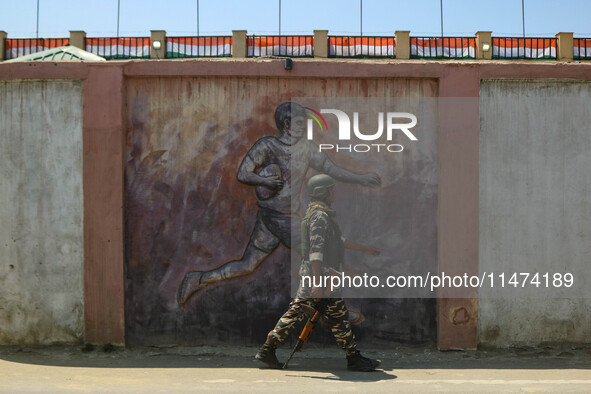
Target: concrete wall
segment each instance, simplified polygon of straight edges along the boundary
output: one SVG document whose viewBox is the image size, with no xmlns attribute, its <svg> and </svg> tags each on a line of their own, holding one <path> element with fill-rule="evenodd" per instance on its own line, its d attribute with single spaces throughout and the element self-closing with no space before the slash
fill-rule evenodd
<svg viewBox="0 0 591 394">
<path fill-rule="evenodd" d="M 0 81 L 0 202 L 0 291 L 0 344 L 45 344 L 59 342 L 76 342 L 82 340 L 84 326 L 83 265 L 82 132 L 82 91 L 80 82 L 63 80 L 45 81 Z"/>
<path fill-rule="evenodd" d="M 567 273 L 573 273 L 575 283 L 572 288 L 559 290 L 545 288 L 545 283 L 539 288 L 481 292 L 479 302 L 479 338 L 481 344 L 499 346 L 518 344 L 536 345 L 545 342 L 591 342 L 591 302 L 589 282 L 589 264 L 591 257 L 591 199 L 589 177 L 591 166 L 591 83 L 567 81 L 521 81 L 485 80 L 481 84 L 480 177 L 480 271 L 492 272 Z"/>
<path fill-rule="evenodd" d="M 127 128 L 136 110 L 127 104 L 133 96 L 133 78 L 156 84 L 171 80 L 203 78 L 266 78 L 279 80 L 300 79 L 307 81 L 327 79 L 358 81 L 359 93 L 370 92 L 363 82 L 374 79 L 424 80 L 436 80 L 438 97 L 472 98 L 463 105 L 441 102 L 441 125 L 437 133 L 438 184 L 437 197 L 437 261 L 440 271 L 459 273 L 477 273 L 479 268 L 479 248 L 487 246 L 479 241 L 479 221 L 487 218 L 479 215 L 479 178 L 492 169 L 489 163 L 481 175 L 479 169 L 479 156 L 488 154 L 479 150 L 480 114 L 477 106 L 481 80 L 504 78 L 544 81 L 559 78 L 572 80 L 582 87 L 591 80 L 591 64 L 550 62 L 493 62 L 383 61 L 295 60 L 293 70 L 285 70 L 282 59 L 228 61 L 202 60 L 108 62 L 103 64 L 66 62 L 0 63 L 0 79 L 5 87 L 24 79 L 33 84 L 42 79 L 47 86 L 60 79 L 82 81 L 82 163 L 83 173 L 84 295 L 78 290 L 76 304 L 84 307 L 83 326 L 85 341 L 96 343 L 125 343 L 126 335 L 142 338 L 142 332 L 126 332 L 124 300 L 134 296 L 132 287 L 124 287 L 125 241 L 123 228 L 128 219 L 124 201 L 125 138 L 133 134 Z M 437 344 L 442 349 L 476 347 L 479 342 L 500 345 L 521 342 L 520 336 L 525 329 L 555 326 L 549 335 L 537 335 L 543 339 L 585 341 L 590 335 L 579 332 L 588 324 L 588 305 L 570 296 L 564 301 L 524 302 L 497 301 L 482 297 L 481 306 L 476 291 L 461 298 L 443 294 L 436 304 Z M 24 310 L 20 332 L 35 332 L 39 313 L 35 308 L 43 300 L 56 303 L 58 311 L 71 302 L 54 301 L 54 295 L 63 293 L 71 287 L 57 280 L 42 282 L 43 275 L 23 275 L 17 278 L 5 257 L 10 255 L 7 249 L 0 262 L 2 314 L 7 310 Z M 79 340 L 81 334 L 75 333 L 64 339 L 50 333 L 61 329 L 68 318 L 77 318 L 79 311 L 55 318 L 43 327 L 45 334 L 27 337 L 20 342 L 34 344 L 46 341 Z M 557 229 L 565 234 L 558 249 L 573 258 L 581 255 L 589 241 L 584 229 L 578 239 L 557 220 Z M 379 299 L 370 307 L 384 312 L 372 323 L 389 325 L 388 319 L 408 319 L 409 315 L 399 315 L 396 310 L 412 310 L 403 300 L 385 306 Z M 5 178 L 5 169 L 19 167 L 6 152 L 2 156 L 2 184 L 38 185 L 44 178 Z M 183 319 L 171 320 L 169 315 L 158 313 L 170 306 L 155 304 L 140 312 L 163 319 L 150 327 L 170 324 L 181 326 L 192 323 Z M 2 141 L 12 136 L 4 132 L 6 121 L 20 112 L 4 108 L 15 101 L 2 95 Z M 259 315 L 248 315 L 236 324 L 249 325 L 253 331 L 267 329 L 270 318 L 262 322 Z M 162 183 L 146 193 L 147 198 L 167 197 L 170 190 Z M 424 333 L 410 332 L 389 332 L 382 339 L 386 348 L 393 336 L 420 337 Z M 155 153 L 145 162 L 164 166 L 170 155 Z M 32 255 L 40 243 L 29 242 L 18 247 L 19 254 Z M 13 204 L 3 208 L 2 225 L 17 214 Z M 34 122 L 43 126 L 55 111 L 36 113 Z M 588 119 L 588 109 L 580 107 L 578 113 L 572 115 L 573 121 Z M 232 179 L 234 192 L 252 198 L 252 193 L 237 190 L 244 186 Z M 44 221 L 36 227 L 44 226 L 43 234 L 55 234 L 55 228 Z M 496 125 L 492 119 L 483 117 L 483 133 Z M 546 94 L 535 90 L 533 94 L 519 97 L 525 101 Z M 25 291 L 35 280 L 46 288 Z M 254 299 L 259 295 L 245 286 L 241 291 Z M 570 208 L 572 198 L 585 195 L 578 190 L 563 205 Z M 579 154 L 577 169 L 590 167 Z M 569 216 L 573 223 L 589 227 L 581 218 Z M 38 195 L 18 195 L 20 199 L 42 200 Z M 234 333 L 220 331 L 219 343 Z M 5 249 L 13 240 L 5 235 L 1 242 Z M 574 184 L 587 185 L 580 181 L 580 172 L 575 171 Z M 46 89 L 43 99 L 46 107 L 52 103 Z M 32 156 L 38 163 L 45 153 L 36 151 Z M 11 332 L 10 341 L 20 340 L 21 333 Z M 480 332 L 477 328 L 480 308 L 483 312 Z M 62 182 L 70 181 L 71 175 L 56 176 Z M 211 323 L 224 328 L 225 319 L 218 320 Z M 270 307 L 282 309 L 283 298 Z M 547 191 L 554 198 L 562 198 L 551 188 Z M 503 170 L 504 157 L 494 162 Z M 574 205 L 576 213 L 588 205 Z M 75 101 L 71 108 L 81 108 L 80 100 Z M 4 288 L 11 289 L 12 298 L 8 299 Z M 22 124 L 31 124 L 33 120 L 23 117 Z M 491 320 L 495 318 L 503 322 L 503 328 Z M 386 330 L 382 326 L 367 335 Z M 517 233 L 510 222 L 508 232 Z M 42 171 L 56 170 L 49 164 Z M 558 240 L 549 240 L 549 245 L 557 245 Z M 429 314 L 427 310 L 418 310 L 417 314 Z M 263 264 L 273 264 L 274 256 Z M 2 325 L 10 320 L 2 315 Z M 235 168 L 228 174 L 235 178 Z M 39 195 L 46 189 L 36 188 Z M 237 148 L 247 150 L 247 144 Z M 539 178 L 530 179 L 536 185 Z M 536 176 L 545 173 L 533 171 Z M 556 335 L 561 329 L 564 335 Z"/>
</svg>

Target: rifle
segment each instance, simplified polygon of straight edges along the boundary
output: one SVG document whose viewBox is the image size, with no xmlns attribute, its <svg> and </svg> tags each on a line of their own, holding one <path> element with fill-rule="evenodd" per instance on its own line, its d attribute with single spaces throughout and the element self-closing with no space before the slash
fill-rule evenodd
<svg viewBox="0 0 591 394">
<path fill-rule="evenodd" d="M 303 346 L 307 341 L 317 322 L 320 318 L 324 312 L 327 303 L 326 299 L 315 299 L 318 301 L 314 309 L 314 313 L 312 317 L 308 321 L 305 326 L 298 338 L 297 342 L 289 357 L 283 366 L 283 370 L 287 368 L 288 364 L 293 357 L 296 352 L 301 350 Z"/>
<path fill-rule="evenodd" d="M 316 303 L 315 308 L 309 308 L 314 310 L 313 316 L 309 319 L 304 328 L 299 336 L 295 346 L 286 362 L 285 362 L 283 366 L 283 370 L 287 368 L 288 364 L 293 357 L 296 352 L 301 350 L 303 346 L 307 341 L 316 324 L 322 315 L 325 311 L 328 302 L 327 298 L 315 299 Z M 329 275 L 337 275 L 341 274 L 341 273 L 331 268 L 329 271 Z M 331 291 L 330 288 L 326 288 L 324 296 L 326 297 L 330 296 Z"/>
</svg>

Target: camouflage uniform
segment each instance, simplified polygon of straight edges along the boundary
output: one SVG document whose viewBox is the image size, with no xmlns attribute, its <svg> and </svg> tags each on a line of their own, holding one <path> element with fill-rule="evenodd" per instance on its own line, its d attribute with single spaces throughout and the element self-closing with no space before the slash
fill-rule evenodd
<svg viewBox="0 0 591 394">
<path fill-rule="evenodd" d="M 342 261 L 344 250 L 344 239 L 337 224 L 334 220 L 335 212 L 320 200 L 313 199 L 302 223 L 302 255 L 304 260 L 299 275 L 312 275 L 311 260 L 317 260 L 322 262 L 322 275 L 328 274 L 328 268 L 338 268 Z M 284 341 L 293 330 L 307 317 L 311 317 L 309 313 L 317 304 L 315 300 L 310 297 L 311 288 L 299 287 L 296 297 L 292 300 L 288 309 L 279 320 L 275 327 L 268 335 L 268 343 L 275 345 Z M 329 325 L 338 345 L 343 349 L 348 356 L 356 353 L 356 344 L 348 317 L 348 311 L 342 298 L 328 298 L 321 301 L 324 305 L 325 309 L 322 317 Z"/>
</svg>

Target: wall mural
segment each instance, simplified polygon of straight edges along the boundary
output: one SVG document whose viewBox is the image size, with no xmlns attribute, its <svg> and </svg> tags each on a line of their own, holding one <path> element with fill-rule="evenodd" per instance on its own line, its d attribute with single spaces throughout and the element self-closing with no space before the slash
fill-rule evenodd
<svg viewBox="0 0 591 394">
<path fill-rule="evenodd" d="M 226 77 L 222 78 L 186 78 L 130 79 L 127 86 L 128 117 L 127 121 L 126 202 L 126 331 L 128 344 L 158 345 L 175 344 L 260 344 L 289 303 L 291 274 L 290 258 L 291 226 L 300 226 L 289 221 L 291 193 L 299 193 L 307 178 L 291 175 L 288 158 L 292 147 L 301 137 L 287 132 L 284 116 L 275 117 L 278 106 L 294 97 L 313 96 L 323 97 L 344 96 L 371 97 L 437 96 L 436 81 L 407 80 L 295 79 Z M 359 341 L 369 345 L 435 342 L 435 302 L 431 299 L 348 299 L 352 323 Z M 405 195 L 429 189 L 428 197 L 421 201 L 421 209 L 409 216 L 402 210 L 396 218 L 401 226 L 413 227 L 405 237 L 427 237 L 429 247 L 407 252 L 406 260 L 419 259 L 436 262 L 436 184 L 424 185 L 404 173 L 433 171 L 433 158 L 420 157 L 400 170 L 403 175 L 391 187 L 399 196 L 401 206 L 412 204 Z M 337 179 L 354 168 L 346 161 L 329 154 L 326 162 L 312 148 L 305 163 L 313 170 L 329 173 Z M 350 184 L 338 186 L 345 192 L 355 193 L 381 182 L 378 175 L 367 168 L 357 174 Z M 329 344 L 333 341 L 330 334 L 322 336 L 319 329 L 314 340 Z M 267 187 L 257 186 L 263 176 Z"/>
<path fill-rule="evenodd" d="M 251 147 L 242 161 L 238 170 L 237 179 L 243 183 L 255 186 L 258 210 L 254 227 L 244 253 L 240 259 L 228 262 L 219 267 L 209 271 L 190 270 L 184 277 L 177 292 L 177 302 L 181 305 L 185 304 L 191 295 L 211 284 L 253 273 L 266 258 L 281 244 L 291 249 L 292 237 L 299 234 L 300 217 L 295 217 L 292 224 L 292 197 L 299 198 L 308 168 L 327 174 L 338 180 L 360 185 L 378 187 L 381 183 L 379 175 L 375 173 L 356 174 L 336 165 L 313 143 L 304 139 L 305 124 L 293 125 L 290 119 L 294 112 L 305 112 L 304 108 L 297 103 L 285 102 L 276 107 L 274 115 L 278 136 L 267 136 L 260 139 Z M 296 242 L 293 247 L 296 251 L 300 250 L 301 242 Z M 292 166 L 301 167 L 292 172 Z"/>
</svg>

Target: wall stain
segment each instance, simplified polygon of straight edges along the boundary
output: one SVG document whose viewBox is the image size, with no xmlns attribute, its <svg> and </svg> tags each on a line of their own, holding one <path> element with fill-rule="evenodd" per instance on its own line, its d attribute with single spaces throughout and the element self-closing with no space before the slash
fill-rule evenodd
<svg viewBox="0 0 591 394">
<path fill-rule="evenodd" d="M 458 308 L 454 308 L 453 311 L 453 317 L 452 321 L 454 325 L 464 325 L 468 323 L 471 319 L 469 314 L 466 308 L 464 307 L 460 307 Z"/>
</svg>

